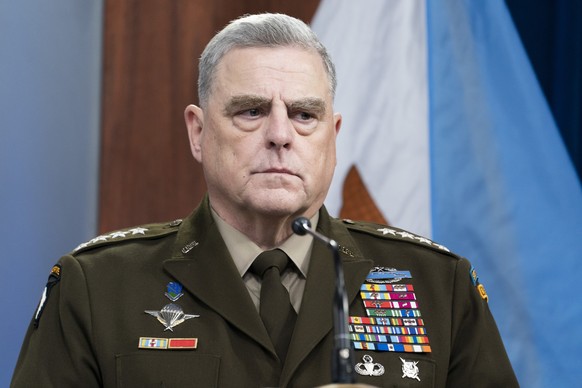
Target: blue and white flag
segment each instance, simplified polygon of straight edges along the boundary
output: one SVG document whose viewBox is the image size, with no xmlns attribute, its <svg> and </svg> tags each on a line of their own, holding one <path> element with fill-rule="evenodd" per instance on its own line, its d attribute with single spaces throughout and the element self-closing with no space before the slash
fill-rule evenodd
<svg viewBox="0 0 582 388">
<path fill-rule="evenodd" d="M 356 167 L 371 197 L 386 219 L 395 225 L 432 238 L 471 260 L 488 292 L 489 302 L 521 385 L 529 387 L 576 386 L 582 376 L 579 364 L 582 334 L 577 325 L 582 319 L 582 304 L 577 302 L 577 282 L 582 276 L 582 189 L 503 0 L 474 1 L 464 0 L 379 0 L 362 2 L 322 0 L 312 25 L 329 50 L 337 66 L 339 85 L 334 108 L 343 114 L 343 123 L 338 140 L 338 167 L 326 204 L 332 213 L 340 214 L 343 181 L 351 168 Z"/>
</svg>

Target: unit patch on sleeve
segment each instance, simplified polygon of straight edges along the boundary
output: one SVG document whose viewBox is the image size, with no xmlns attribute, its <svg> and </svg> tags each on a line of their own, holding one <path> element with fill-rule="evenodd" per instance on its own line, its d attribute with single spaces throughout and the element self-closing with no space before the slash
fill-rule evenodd
<svg viewBox="0 0 582 388">
<path fill-rule="evenodd" d="M 402 282 L 412 278 L 410 271 L 403 271 L 392 268 L 374 267 L 370 272 L 360 289 L 360 293 L 366 313 L 366 317 L 349 316 L 349 336 L 356 350 L 367 350 L 418 353 L 429 353 L 431 350 L 428 337 L 413 285 Z"/>
<path fill-rule="evenodd" d="M 61 275 L 61 267 L 58 263 L 52 267 L 47 282 L 42 294 L 40 302 L 34 317 L 34 327 L 38 328 L 42 314 L 51 291 L 54 286 L 60 281 Z"/>
<path fill-rule="evenodd" d="M 480 295 L 482 299 L 488 302 L 488 296 L 484 287 L 479 281 L 479 277 L 478 276 L 475 268 L 471 266 L 470 272 L 470 276 L 472 283 L 476 288 Z"/>
</svg>

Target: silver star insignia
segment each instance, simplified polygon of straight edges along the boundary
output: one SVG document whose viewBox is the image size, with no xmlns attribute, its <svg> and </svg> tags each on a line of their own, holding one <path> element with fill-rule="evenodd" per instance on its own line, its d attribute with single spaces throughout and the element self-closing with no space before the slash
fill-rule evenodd
<svg viewBox="0 0 582 388">
<path fill-rule="evenodd" d="M 120 231 L 116 232 L 114 232 L 109 235 L 110 238 L 122 238 L 126 236 L 128 232 Z"/>
<path fill-rule="evenodd" d="M 139 227 L 128 230 L 128 234 L 130 231 L 132 235 L 135 235 L 140 234 L 145 235 L 145 233 L 148 229 L 146 228 Z"/>
<path fill-rule="evenodd" d="M 398 232 L 396 233 L 400 235 L 404 238 L 408 238 L 413 239 L 416 237 L 412 234 L 407 232 Z"/>
<path fill-rule="evenodd" d="M 438 248 L 447 252 L 450 252 L 450 250 L 446 247 L 442 245 L 435 243 L 432 244 L 437 247 L 438 247 Z"/>
<path fill-rule="evenodd" d="M 386 228 L 380 228 L 382 229 L 377 229 L 378 232 L 382 232 L 383 236 L 384 235 L 388 234 L 395 235 L 396 231 L 392 229 Z"/>
<path fill-rule="evenodd" d="M 91 242 L 88 243 L 93 244 L 102 241 L 107 241 L 107 235 L 102 235 L 97 237 L 96 237 L 89 241 Z"/>
<path fill-rule="evenodd" d="M 415 239 L 416 239 L 420 242 L 421 242 L 431 245 L 432 243 L 432 241 L 426 238 L 422 237 L 415 237 Z"/>
</svg>

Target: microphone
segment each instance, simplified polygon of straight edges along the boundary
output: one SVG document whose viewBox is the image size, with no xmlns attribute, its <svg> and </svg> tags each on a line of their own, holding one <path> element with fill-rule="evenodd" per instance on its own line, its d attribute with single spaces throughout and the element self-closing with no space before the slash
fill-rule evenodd
<svg viewBox="0 0 582 388">
<path fill-rule="evenodd" d="M 293 221 L 292 225 L 292 229 L 294 233 L 302 236 L 308 234 L 312 235 L 317 239 L 322 242 L 330 248 L 337 250 L 339 245 L 334 240 L 330 239 L 323 235 L 312 229 L 310 220 L 304 217 L 298 217 Z"/>
<path fill-rule="evenodd" d="M 325 236 L 312 229 L 309 219 L 302 217 L 298 217 L 292 223 L 292 229 L 295 234 L 303 236 L 309 234 L 327 246 L 332 250 L 334 261 L 336 280 L 336 286 L 334 296 L 333 311 L 334 333 L 334 347 L 332 357 L 332 383 L 344 383 L 351 384 L 355 383 L 353 356 L 351 345 L 348 333 L 348 304 L 343 271 L 339 254 L 339 249 L 336 241 Z"/>
<path fill-rule="evenodd" d="M 292 229 L 294 233 L 301 236 L 306 235 L 308 230 L 310 230 L 311 226 L 311 224 L 310 220 L 305 217 L 297 217 L 292 223 Z"/>
</svg>

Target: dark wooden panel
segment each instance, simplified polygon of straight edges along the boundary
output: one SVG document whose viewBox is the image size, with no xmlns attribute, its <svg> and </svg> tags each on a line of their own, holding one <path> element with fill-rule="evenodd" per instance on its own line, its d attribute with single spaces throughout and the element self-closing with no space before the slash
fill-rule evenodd
<svg viewBox="0 0 582 388">
<path fill-rule="evenodd" d="M 270 12 L 283 12 L 310 22 L 320 0 L 293 2 L 281 0 L 214 1 L 192 0 L 106 0 L 105 7 L 101 163 L 99 211 L 99 231 L 103 232 L 136 224 L 173 219 L 186 216 L 204 195 L 205 185 L 200 167 L 190 154 L 185 126 L 183 120 L 183 110 L 187 104 L 196 102 L 197 59 L 210 38 L 230 20 L 245 13 Z"/>
</svg>

